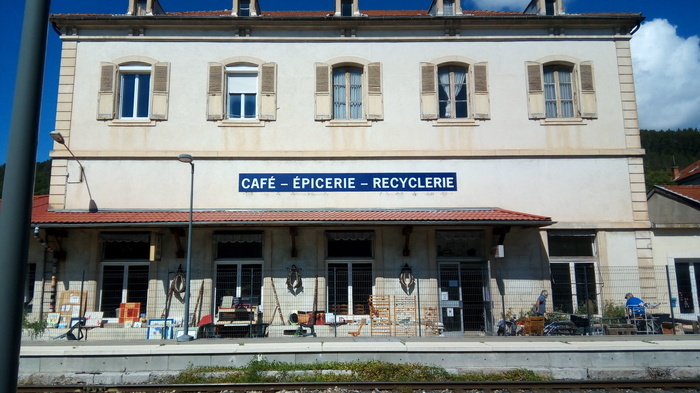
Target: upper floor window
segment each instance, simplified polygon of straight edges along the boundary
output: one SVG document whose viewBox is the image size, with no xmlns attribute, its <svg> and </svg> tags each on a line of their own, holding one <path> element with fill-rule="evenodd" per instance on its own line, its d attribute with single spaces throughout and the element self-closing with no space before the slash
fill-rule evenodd
<svg viewBox="0 0 700 393">
<path fill-rule="evenodd" d="M 490 111 L 487 63 L 465 64 L 461 63 L 437 65 L 432 63 L 421 63 L 421 118 L 425 120 L 446 119 L 474 119 L 485 120 L 490 118 Z"/>
<path fill-rule="evenodd" d="M 238 16 L 250 16 L 251 14 L 250 9 L 251 3 L 250 5 L 250 0 L 239 0 L 239 3 Z"/>
<path fill-rule="evenodd" d="M 453 16 L 457 15 L 462 14 L 461 6 L 459 1 L 451 0 L 433 0 L 430 9 L 428 10 L 428 14 L 434 16 Z"/>
<path fill-rule="evenodd" d="M 555 15 L 555 6 L 556 0 L 545 0 L 545 14 L 548 15 Z"/>
<path fill-rule="evenodd" d="M 370 63 L 364 66 L 355 64 L 333 66 L 317 62 L 316 67 L 316 120 L 383 120 L 383 108 L 381 63 Z"/>
<path fill-rule="evenodd" d="M 98 111 L 97 118 L 101 120 L 110 120 L 115 118 L 131 120 L 147 119 L 158 120 L 166 120 L 168 113 L 169 75 L 169 63 L 141 64 L 125 64 L 119 65 L 111 63 L 101 63 L 100 83 L 98 98 Z"/>
<path fill-rule="evenodd" d="M 462 67 L 447 66 L 449 67 L 438 67 L 438 77 L 439 89 L 438 93 L 439 101 L 439 118 L 464 118 L 468 117 L 467 82 L 466 78 L 467 74 L 466 68 Z"/>
<path fill-rule="evenodd" d="M 147 118 L 149 111 L 150 89 L 150 66 L 124 66 L 120 68 L 120 83 L 119 106 L 119 117 L 123 119 L 134 118 Z"/>
<path fill-rule="evenodd" d="M 572 86 L 572 68 L 564 66 L 545 66 L 543 69 L 544 85 L 545 105 L 546 117 L 551 118 L 561 117 L 564 118 L 570 118 L 574 117 L 573 89 Z"/>
<path fill-rule="evenodd" d="M 257 101 L 258 79 L 258 68 L 249 66 L 235 66 L 226 68 L 227 76 L 227 88 L 228 94 L 227 98 L 228 102 L 227 107 L 227 118 L 232 119 L 255 119 L 257 114 L 256 109 Z"/>
<path fill-rule="evenodd" d="M 362 102 L 362 70 L 354 67 L 341 67 L 333 70 L 333 119 L 363 119 Z"/>
<path fill-rule="evenodd" d="M 455 15 L 455 4 L 454 0 L 443 0 L 443 14 L 451 16 Z"/>
<path fill-rule="evenodd" d="M 558 62 L 552 62 L 543 64 L 535 62 L 527 62 L 528 94 L 529 119 L 593 119 L 597 117 L 595 86 L 593 75 L 593 67 L 591 62 L 570 63 Z"/>
<path fill-rule="evenodd" d="M 348 17 L 353 15 L 353 0 L 341 0 L 341 16 Z"/>
<path fill-rule="evenodd" d="M 207 120 L 214 120 L 276 120 L 277 107 L 276 96 L 276 63 L 263 63 L 259 65 L 241 64 L 226 65 L 219 63 L 209 63 L 209 69 L 207 95 Z"/>
</svg>

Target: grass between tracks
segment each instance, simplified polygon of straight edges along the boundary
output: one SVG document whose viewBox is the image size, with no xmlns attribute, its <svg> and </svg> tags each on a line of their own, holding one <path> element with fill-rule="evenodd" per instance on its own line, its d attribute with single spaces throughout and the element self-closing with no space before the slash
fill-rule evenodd
<svg viewBox="0 0 700 393">
<path fill-rule="evenodd" d="M 520 369 L 497 373 L 471 373 L 455 374 L 438 367 L 415 364 L 398 364 L 376 361 L 343 363 L 337 362 L 332 362 L 308 364 L 293 364 L 262 360 L 254 360 L 242 368 L 224 367 L 190 367 L 176 376 L 167 379 L 166 383 L 181 384 L 210 383 L 254 383 L 277 382 L 371 382 L 380 381 L 395 382 L 468 381 L 543 381 L 549 379 L 528 370 Z"/>
</svg>

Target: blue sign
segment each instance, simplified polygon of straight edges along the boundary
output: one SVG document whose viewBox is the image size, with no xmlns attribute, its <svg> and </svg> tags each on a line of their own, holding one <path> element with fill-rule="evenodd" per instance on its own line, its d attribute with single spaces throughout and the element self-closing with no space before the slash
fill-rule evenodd
<svg viewBox="0 0 700 393">
<path fill-rule="evenodd" d="M 303 174 L 283 173 L 251 174 L 239 173 L 239 192 L 380 192 L 399 191 L 422 192 L 457 191 L 457 185 L 456 172 L 439 172 L 437 173 L 325 173 Z"/>
</svg>

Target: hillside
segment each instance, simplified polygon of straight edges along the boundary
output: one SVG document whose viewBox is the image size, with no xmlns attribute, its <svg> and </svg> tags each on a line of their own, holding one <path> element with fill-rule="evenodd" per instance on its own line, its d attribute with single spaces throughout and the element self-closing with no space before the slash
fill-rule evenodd
<svg viewBox="0 0 700 393">
<path fill-rule="evenodd" d="M 686 167 L 700 159 L 700 130 L 696 129 L 681 129 L 683 130 L 670 131 L 641 130 L 641 139 L 642 147 L 647 151 L 644 159 L 645 177 L 647 189 L 651 189 L 654 185 L 661 184 L 673 184 L 672 169 L 675 165 L 681 169 Z"/>
</svg>

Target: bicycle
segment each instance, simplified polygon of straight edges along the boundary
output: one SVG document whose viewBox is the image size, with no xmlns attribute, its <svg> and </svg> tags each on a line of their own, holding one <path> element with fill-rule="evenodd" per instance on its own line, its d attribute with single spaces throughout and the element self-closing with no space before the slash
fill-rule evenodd
<svg viewBox="0 0 700 393">
<path fill-rule="evenodd" d="M 571 336 L 579 334 L 578 329 L 574 323 L 570 321 L 554 321 L 545 326 L 543 336 L 559 336 L 564 335 Z"/>
</svg>

